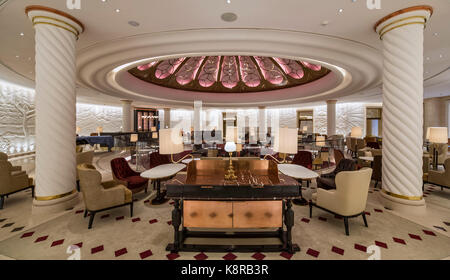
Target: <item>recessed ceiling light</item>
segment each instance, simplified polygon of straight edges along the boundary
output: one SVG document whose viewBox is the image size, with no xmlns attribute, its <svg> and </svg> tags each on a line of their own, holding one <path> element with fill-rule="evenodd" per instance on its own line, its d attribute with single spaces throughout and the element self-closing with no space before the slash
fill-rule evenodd
<svg viewBox="0 0 450 280">
<path fill-rule="evenodd" d="M 227 22 L 232 22 L 237 20 L 237 15 L 235 13 L 227 12 L 229 13 L 225 13 L 221 15 L 221 19 Z"/>
<path fill-rule="evenodd" d="M 231 0 L 226 0 L 227 4 L 231 4 Z"/>
<path fill-rule="evenodd" d="M 17 58 L 20 58 L 20 56 L 18 55 L 14 56 Z"/>
<path fill-rule="evenodd" d="M 105 3 L 106 2 L 108 1 L 106 0 L 100 0 Z"/>
<path fill-rule="evenodd" d="M 134 27 L 137 27 L 141 24 L 139 22 L 135 21 L 129 21 L 128 24 Z"/>
<path fill-rule="evenodd" d="M 426 57 L 426 60 L 430 60 L 430 57 Z"/>
<path fill-rule="evenodd" d="M 21 31 L 20 36 L 24 36 L 24 33 L 22 32 Z"/>
<path fill-rule="evenodd" d="M 441 58 L 443 58 L 443 55 L 441 54 L 438 56 Z"/>
<path fill-rule="evenodd" d="M 339 13 L 342 13 L 343 11 L 342 7 L 340 10 L 339 8 Z"/>
<path fill-rule="evenodd" d="M 120 9 L 116 9 L 115 12 L 118 13 L 120 12 Z"/>
<path fill-rule="evenodd" d="M 327 26 L 329 23 L 329 21 L 327 20 L 323 20 L 325 21 L 322 21 L 321 25 L 323 26 Z"/>
<path fill-rule="evenodd" d="M 436 32 L 435 31 L 434 36 L 438 36 L 438 33 Z"/>
</svg>

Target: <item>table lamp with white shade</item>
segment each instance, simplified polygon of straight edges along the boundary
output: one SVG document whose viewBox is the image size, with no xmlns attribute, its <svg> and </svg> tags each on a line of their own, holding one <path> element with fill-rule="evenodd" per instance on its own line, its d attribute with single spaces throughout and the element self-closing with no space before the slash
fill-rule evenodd
<svg viewBox="0 0 450 280">
<path fill-rule="evenodd" d="M 181 131 L 176 129 L 169 128 L 167 129 L 161 129 L 159 132 L 159 154 L 170 154 L 172 163 L 179 163 L 188 157 L 194 158 L 191 154 L 186 155 L 177 161 L 174 161 L 173 154 L 178 154 L 184 151 L 184 146 Z"/>
<path fill-rule="evenodd" d="M 439 144 L 447 144 L 448 142 L 448 128 L 446 127 L 429 127 L 427 130 L 427 136 L 428 140 L 430 143 Z M 437 169 L 438 161 L 438 152 L 434 146 L 433 151 L 434 158 L 433 162 L 433 166 L 436 170 Z"/>
<path fill-rule="evenodd" d="M 232 163 L 232 153 L 237 151 L 238 134 L 238 130 L 237 127 L 232 127 L 230 126 L 226 128 L 226 143 L 224 149 L 229 155 L 229 166 L 226 174 L 225 175 L 225 179 L 228 180 L 234 180 L 237 178 L 234 172 L 233 166 Z"/>
<path fill-rule="evenodd" d="M 286 158 L 287 154 L 297 154 L 298 150 L 298 139 L 297 137 L 298 133 L 297 129 L 292 129 L 285 127 L 279 129 L 278 133 L 275 136 L 274 147 L 274 151 L 279 153 L 283 155 L 282 161 L 280 161 L 271 155 L 266 155 L 265 158 L 270 157 L 280 164 L 286 162 Z"/>
</svg>

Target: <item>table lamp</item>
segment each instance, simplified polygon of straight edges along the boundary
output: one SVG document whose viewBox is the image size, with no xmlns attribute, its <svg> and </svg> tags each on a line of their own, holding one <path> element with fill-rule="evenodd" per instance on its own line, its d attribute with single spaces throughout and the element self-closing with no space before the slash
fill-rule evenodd
<svg viewBox="0 0 450 280">
<path fill-rule="evenodd" d="M 306 133 L 308 130 L 308 126 L 303 126 L 303 130 L 302 128 L 303 133 Z"/>
<path fill-rule="evenodd" d="M 448 131 L 447 127 L 429 127 L 427 131 L 427 136 L 430 143 L 439 144 L 447 144 L 448 142 Z M 433 157 L 434 155 L 433 162 L 433 166 L 436 170 L 437 169 L 438 161 L 438 152 L 435 145 L 434 145 L 433 150 Z"/>
<path fill-rule="evenodd" d="M 159 132 L 159 154 L 170 154 L 172 163 L 179 163 L 186 158 L 189 157 L 194 158 L 191 154 L 186 155 L 177 161 L 174 161 L 173 154 L 178 154 L 184 152 L 184 146 L 181 131 L 170 128 L 166 129 L 161 129 Z"/>
<path fill-rule="evenodd" d="M 324 147 L 325 145 L 325 136 L 317 136 L 316 139 L 316 146 L 320 147 Z"/>
<path fill-rule="evenodd" d="M 81 131 L 81 128 L 77 126 L 76 128 L 76 132 L 77 136 Z"/>
<path fill-rule="evenodd" d="M 238 131 L 237 127 L 227 127 L 226 130 L 226 141 L 225 148 L 224 146 L 225 151 L 229 153 L 229 166 L 226 174 L 225 175 L 225 179 L 228 180 L 233 180 L 237 179 L 237 178 L 234 171 L 232 163 L 232 153 L 237 151 L 237 147 L 236 143 L 238 140 Z"/>
<path fill-rule="evenodd" d="M 103 128 L 104 127 L 100 126 L 96 128 L 98 129 L 96 130 L 98 134 L 99 137 L 102 132 L 103 132 Z"/>
<path fill-rule="evenodd" d="M 362 138 L 362 128 L 360 127 L 352 127 L 351 131 L 351 135 L 349 135 L 353 138 Z M 356 158 L 357 154 L 358 156 L 358 142 L 356 141 L 354 153 Z"/>
<path fill-rule="evenodd" d="M 271 155 L 266 155 L 265 158 L 270 157 L 280 164 L 285 163 L 287 154 L 296 154 L 298 151 L 298 141 L 297 137 L 298 133 L 297 129 L 292 129 L 284 127 L 280 128 L 277 135 L 275 135 L 274 147 L 274 151 L 279 153 L 283 155 L 283 159 L 280 161 Z"/>
</svg>

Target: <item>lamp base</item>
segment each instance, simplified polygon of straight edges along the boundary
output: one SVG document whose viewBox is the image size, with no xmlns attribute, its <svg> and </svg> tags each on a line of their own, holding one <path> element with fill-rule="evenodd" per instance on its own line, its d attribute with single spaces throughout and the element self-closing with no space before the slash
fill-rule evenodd
<svg viewBox="0 0 450 280">
<path fill-rule="evenodd" d="M 224 177 L 225 180 L 235 180 L 237 179 L 237 175 L 236 177 L 235 173 L 232 163 L 232 156 L 231 158 L 232 153 L 229 153 L 230 157 L 229 166 L 227 172 Z"/>
</svg>

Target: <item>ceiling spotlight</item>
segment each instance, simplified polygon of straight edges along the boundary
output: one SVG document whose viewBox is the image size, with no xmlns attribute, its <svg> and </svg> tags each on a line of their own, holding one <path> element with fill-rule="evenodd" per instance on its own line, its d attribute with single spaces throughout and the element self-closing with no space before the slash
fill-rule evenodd
<svg viewBox="0 0 450 280">
<path fill-rule="evenodd" d="M 17 58 L 20 58 L 20 56 L 18 55 L 14 56 Z"/>
<path fill-rule="evenodd" d="M 426 60 L 430 60 L 430 57 L 426 57 Z"/>
<path fill-rule="evenodd" d="M 228 12 L 230 13 L 225 13 L 221 15 L 221 19 L 227 22 L 232 22 L 237 20 L 237 15 L 234 13 Z"/>
<path fill-rule="evenodd" d="M 342 7 L 340 10 L 339 8 L 339 13 L 342 13 L 343 11 Z"/>
<path fill-rule="evenodd" d="M 108 1 L 106 0 L 100 0 L 104 3 Z"/>
<path fill-rule="evenodd" d="M 231 0 L 226 0 L 227 4 L 231 4 Z"/>
<path fill-rule="evenodd" d="M 24 36 L 24 33 L 22 32 L 21 31 L 20 36 Z"/>
<path fill-rule="evenodd" d="M 120 9 L 116 9 L 115 12 L 118 13 L 120 12 Z"/>
<path fill-rule="evenodd" d="M 324 20 L 321 24 L 322 26 L 326 26 L 330 23 L 329 22 L 328 20 Z"/>
<path fill-rule="evenodd" d="M 443 54 L 440 54 L 439 57 L 442 58 L 443 58 Z"/>
<path fill-rule="evenodd" d="M 438 36 L 438 33 L 436 32 L 435 31 L 434 36 Z"/>
</svg>

